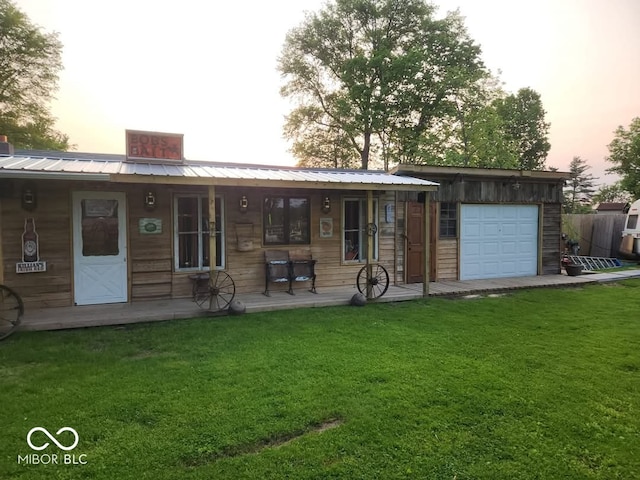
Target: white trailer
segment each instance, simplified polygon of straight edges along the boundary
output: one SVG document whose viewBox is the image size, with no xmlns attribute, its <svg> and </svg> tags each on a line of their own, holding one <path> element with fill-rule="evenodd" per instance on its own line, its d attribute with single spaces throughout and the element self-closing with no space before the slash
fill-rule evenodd
<svg viewBox="0 0 640 480">
<path fill-rule="evenodd" d="M 622 239 L 619 251 L 622 256 L 635 259 L 640 258 L 640 224 L 639 220 L 640 208 L 640 200 L 637 200 L 630 206 L 625 223 L 625 227 L 622 232 Z"/>
</svg>

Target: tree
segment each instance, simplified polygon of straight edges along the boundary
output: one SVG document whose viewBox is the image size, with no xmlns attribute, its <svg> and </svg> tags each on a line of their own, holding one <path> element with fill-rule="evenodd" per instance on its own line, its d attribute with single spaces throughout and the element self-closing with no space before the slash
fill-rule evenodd
<svg viewBox="0 0 640 480">
<path fill-rule="evenodd" d="M 494 104 L 501 119 L 505 135 L 511 141 L 515 143 L 520 161 L 518 168 L 525 170 L 544 170 L 547 155 L 550 149 L 550 144 L 548 140 L 549 123 L 545 122 L 545 111 L 543 107 L 540 94 L 529 88 L 523 88 L 515 95 L 509 95 L 504 98 L 497 99 Z"/>
<path fill-rule="evenodd" d="M 574 156 L 571 162 L 569 171 L 570 177 L 565 188 L 564 197 L 564 207 L 565 213 L 589 213 L 590 209 L 591 200 L 595 191 L 594 182 L 596 178 L 586 172 L 590 167 L 586 162 L 578 156 Z"/>
<path fill-rule="evenodd" d="M 58 73 L 62 67 L 61 60 L 62 46 L 56 33 L 42 33 L 39 28 L 33 25 L 25 14 L 18 10 L 10 0 L 0 0 L 0 133 L 8 135 L 11 142 L 18 148 L 49 149 L 65 150 L 69 148 L 68 137 L 53 128 L 55 121 L 48 109 L 48 103 L 57 87 Z"/>
<path fill-rule="evenodd" d="M 635 117 L 627 130 L 620 126 L 616 129 L 614 139 L 608 146 L 610 155 L 605 159 L 615 165 L 607 171 L 621 175 L 620 185 L 622 189 L 630 193 L 634 199 L 640 198 L 640 117 Z"/>
<path fill-rule="evenodd" d="M 288 117 L 285 136 L 295 142 L 324 141 L 335 138 L 334 132 L 340 132 L 359 159 L 361 168 L 368 169 L 371 160 L 386 167 L 390 158 L 414 162 L 423 156 L 428 147 L 425 143 L 426 133 L 437 124 L 439 118 L 454 111 L 454 97 L 457 92 L 488 75 L 480 59 L 480 48 L 469 38 L 459 14 L 451 13 L 442 19 L 435 19 L 435 8 L 421 0 L 334 0 L 317 13 L 308 14 L 302 25 L 288 32 L 278 66 L 285 81 L 281 95 L 297 100 L 297 106 Z M 305 137 L 307 132 L 325 132 L 318 137 Z"/>
<path fill-rule="evenodd" d="M 618 181 L 610 185 L 601 186 L 592 199 L 594 203 L 620 202 L 625 203 L 629 202 L 633 199 L 630 194 L 622 188 L 621 182 Z"/>
</svg>

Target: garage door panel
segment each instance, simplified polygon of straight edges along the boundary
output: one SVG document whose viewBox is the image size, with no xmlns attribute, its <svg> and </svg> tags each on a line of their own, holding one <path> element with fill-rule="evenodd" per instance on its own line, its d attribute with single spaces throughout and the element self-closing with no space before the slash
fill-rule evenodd
<svg viewBox="0 0 640 480">
<path fill-rule="evenodd" d="M 537 275 L 538 241 L 538 207 L 533 205 L 462 205 L 461 214 L 460 277 L 466 279 L 499 278 L 532 275 Z"/>
<path fill-rule="evenodd" d="M 492 237 L 499 237 L 500 235 L 500 225 L 497 223 L 483 223 L 482 226 L 482 236 L 486 238 L 487 237 L 491 236 Z"/>
<path fill-rule="evenodd" d="M 518 248 L 518 243 L 515 241 L 503 241 L 501 244 L 501 250 L 502 254 L 507 255 L 512 255 L 517 254 L 519 253 Z"/>
<path fill-rule="evenodd" d="M 487 256 L 491 256 L 498 255 L 500 252 L 500 246 L 498 242 L 486 242 L 481 244 L 481 250 L 483 255 Z"/>
</svg>

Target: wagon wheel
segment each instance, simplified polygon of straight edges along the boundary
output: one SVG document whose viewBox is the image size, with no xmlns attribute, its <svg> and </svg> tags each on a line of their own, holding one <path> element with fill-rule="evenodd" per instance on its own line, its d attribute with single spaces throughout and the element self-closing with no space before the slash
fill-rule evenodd
<svg viewBox="0 0 640 480">
<path fill-rule="evenodd" d="M 10 335 L 17 327 L 20 323 L 24 310 L 23 302 L 19 295 L 14 291 L 8 287 L 0 284 L 0 340 Z"/>
<path fill-rule="evenodd" d="M 376 264 L 378 265 L 371 265 L 371 276 L 368 278 L 366 265 L 359 272 L 357 278 L 357 287 L 360 293 L 365 294 L 369 298 L 373 299 L 381 297 L 385 294 L 389 286 L 389 276 L 387 271 L 382 265 Z M 370 288 L 370 296 L 367 294 Z"/>
<path fill-rule="evenodd" d="M 210 273 L 209 286 L 209 311 L 214 312 L 222 311 L 228 309 L 235 295 L 235 284 L 230 276 L 226 272 L 220 271 L 215 271 Z"/>
<path fill-rule="evenodd" d="M 209 274 L 198 274 L 190 277 L 193 282 L 192 295 L 193 301 L 201 308 L 206 308 L 208 304 L 210 296 L 209 279 Z"/>
</svg>

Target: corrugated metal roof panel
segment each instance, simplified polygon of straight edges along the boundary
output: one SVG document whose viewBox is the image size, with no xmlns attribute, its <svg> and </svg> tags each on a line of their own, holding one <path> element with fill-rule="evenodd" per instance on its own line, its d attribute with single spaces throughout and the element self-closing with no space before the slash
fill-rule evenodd
<svg viewBox="0 0 640 480">
<path fill-rule="evenodd" d="M 55 177 L 57 173 L 63 172 L 69 174 L 94 174 L 131 176 L 182 177 L 208 179 L 222 179 L 271 183 L 286 182 L 305 184 L 328 184 L 411 186 L 421 188 L 437 186 L 437 183 L 412 177 L 399 176 L 377 171 L 306 169 L 297 168 L 254 166 L 243 164 L 219 164 L 199 162 L 192 162 L 178 165 L 170 164 L 130 163 L 123 160 L 122 156 L 115 156 L 111 159 L 104 155 L 86 159 L 87 154 L 79 154 L 67 158 L 18 156 L 0 156 L 0 172 L 4 177 L 15 171 L 38 173 L 43 177 L 48 176 Z"/>
</svg>

